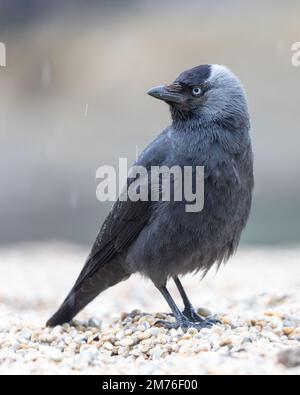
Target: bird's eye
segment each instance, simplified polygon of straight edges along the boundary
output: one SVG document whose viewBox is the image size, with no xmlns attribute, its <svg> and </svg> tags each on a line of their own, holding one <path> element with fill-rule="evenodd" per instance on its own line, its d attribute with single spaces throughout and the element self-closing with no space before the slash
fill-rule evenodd
<svg viewBox="0 0 300 395">
<path fill-rule="evenodd" d="M 195 96 L 199 96 L 202 92 L 201 88 L 199 87 L 194 87 L 192 90 L 193 95 Z"/>
</svg>

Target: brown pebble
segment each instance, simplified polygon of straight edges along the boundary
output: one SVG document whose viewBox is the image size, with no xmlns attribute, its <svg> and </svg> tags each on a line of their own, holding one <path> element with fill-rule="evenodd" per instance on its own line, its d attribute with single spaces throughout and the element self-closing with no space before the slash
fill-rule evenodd
<svg viewBox="0 0 300 395">
<path fill-rule="evenodd" d="M 283 329 L 283 333 L 286 335 L 290 335 L 294 330 L 296 328 L 290 327 L 284 327 Z"/>
<path fill-rule="evenodd" d="M 225 346 L 230 345 L 232 344 L 232 340 L 229 338 L 224 338 L 222 339 L 221 339 L 219 344 L 221 345 L 219 346 Z"/>
</svg>

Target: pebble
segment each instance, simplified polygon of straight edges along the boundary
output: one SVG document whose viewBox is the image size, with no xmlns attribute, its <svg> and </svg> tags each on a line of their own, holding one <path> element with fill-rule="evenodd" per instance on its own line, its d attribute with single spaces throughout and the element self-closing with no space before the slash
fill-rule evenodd
<svg viewBox="0 0 300 395">
<path fill-rule="evenodd" d="M 154 348 L 150 350 L 150 355 L 153 360 L 159 360 L 162 356 L 162 355 L 167 353 L 167 351 L 158 346 L 154 347 Z"/>
<path fill-rule="evenodd" d="M 125 335 L 124 331 L 118 331 L 116 334 L 116 339 L 119 340 L 123 339 Z"/>
<path fill-rule="evenodd" d="M 290 335 L 295 329 L 296 328 L 286 326 L 286 327 L 283 328 L 283 333 L 286 335 Z"/>
<path fill-rule="evenodd" d="M 114 346 L 109 341 L 105 341 L 103 345 L 103 347 L 107 349 L 108 350 L 112 350 Z"/>
<path fill-rule="evenodd" d="M 281 351 L 282 343 L 297 342 L 297 337 L 300 333 L 299 327 L 293 325 L 294 320 L 283 321 L 284 314 L 269 312 L 250 318 L 234 317 L 230 318 L 231 325 L 221 324 L 199 330 L 192 327 L 185 331 L 179 328 L 169 330 L 163 327 L 152 326 L 156 321 L 158 314 L 152 315 L 142 313 L 138 311 L 134 311 L 111 322 L 107 321 L 104 327 L 92 317 L 88 322 L 75 322 L 75 326 L 65 325 L 52 328 L 32 328 L 28 325 L 23 329 L 21 323 L 11 331 L 0 333 L 0 360 L 12 361 L 21 360 L 23 364 L 49 363 L 56 364 L 70 370 L 82 371 L 96 365 L 104 364 L 111 364 L 118 360 L 129 360 L 144 361 L 161 361 L 176 355 L 185 358 L 200 355 L 221 355 L 225 358 L 230 355 L 240 359 L 252 350 L 259 350 L 259 357 L 265 356 L 272 351 L 278 349 L 278 364 L 288 367 L 300 365 L 300 352 L 293 350 Z M 160 314 L 165 319 L 166 315 Z"/>
<path fill-rule="evenodd" d="M 219 346 L 223 346 L 232 345 L 233 343 L 233 342 L 232 338 L 228 337 L 224 337 L 226 338 L 221 339 L 219 344 L 221 345 Z"/>
<path fill-rule="evenodd" d="M 80 350 L 80 355 L 86 357 L 91 360 L 97 357 L 99 353 L 99 351 L 96 347 L 92 346 L 91 347 L 83 346 Z"/>
<path fill-rule="evenodd" d="M 120 345 L 123 346 L 128 347 L 134 344 L 134 343 L 133 339 L 127 337 L 120 340 Z"/>
<path fill-rule="evenodd" d="M 289 368 L 293 368 L 299 366 L 300 366 L 300 347 L 295 347 L 297 348 L 292 348 L 282 351 L 278 353 L 278 362 Z"/>
<path fill-rule="evenodd" d="M 201 316 L 204 317 L 208 317 L 212 315 L 212 313 L 209 309 L 202 307 L 201 307 L 197 309 L 197 313 Z"/>
<path fill-rule="evenodd" d="M 88 321 L 88 327 L 92 327 L 99 328 L 101 327 L 101 321 L 100 321 L 95 317 L 91 317 Z"/>
<path fill-rule="evenodd" d="M 31 333 L 27 331 L 21 331 L 17 334 L 16 339 L 20 342 L 26 342 L 30 340 L 31 338 Z"/>
<path fill-rule="evenodd" d="M 142 332 L 138 335 L 138 339 L 140 340 L 144 340 L 149 338 L 153 335 L 151 335 L 151 330 L 147 329 L 146 331 Z"/>
<path fill-rule="evenodd" d="M 24 320 L 20 317 L 20 309 L 14 313 L 0 301 L 0 373 L 15 371 L 32 374 L 41 373 L 67 373 L 147 374 L 193 373 L 206 374 L 218 374 L 256 373 L 258 368 L 260 372 L 277 373 L 300 373 L 300 307 L 297 303 L 297 297 L 293 300 L 274 295 L 249 295 L 245 298 L 241 297 L 235 300 L 223 300 L 219 306 L 221 323 L 210 328 L 197 329 L 192 327 L 184 331 L 180 329 L 167 329 L 162 326 L 155 326 L 157 320 L 175 320 L 166 313 L 145 313 L 138 310 L 123 313 L 114 317 L 104 313 L 102 321 L 93 316 L 87 320 L 75 320 L 70 324 L 59 325 L 53 328 L 46 328 L 36 322 L 44 322 L 49 314 L 39 307 L 24 312 L 24 316 L 34 317 L 34 321 Z M 200 308 L 197 312 L 206 318 L 212 314 L 208 309 Z M 269 300 L 278 301 L 270 305 Z M 88 311 L 81 316 L 88 317 Z"/>
<path fill-rule="evenodd" d="M 56 362 L 60 362 L 63 358 L 63 354 L 62 353 L 59 349 L 48 346 L 44 346 L 44 347 L 42 350 L 42 351 L 46 357 L 47 358 Z"/>
</svg>

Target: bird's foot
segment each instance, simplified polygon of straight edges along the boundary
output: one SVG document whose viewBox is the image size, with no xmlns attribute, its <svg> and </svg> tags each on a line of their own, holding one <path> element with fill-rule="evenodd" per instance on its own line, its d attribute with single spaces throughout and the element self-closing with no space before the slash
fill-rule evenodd
<svg viewBox="0 0 300 395">
<path fill-rule="evenodd" d="M 198 315 L 194 309 L 184 309 L 182 312 L 182 313 L 189 321 L 194 322 L 201 322 L 205 321 L 205 318 L 202 318 L 199 314 Z"/>
<path fill-rule="evenodd" d="M 213 325 L 223 323 L 219 320 L 218 320 L 216 315 L 212 315 L 205 318 L 201 316 L 193 309 L 184 309 L 182 313 L 189 321 L 194 322 L 203 322 L 208 321 L 212 323 Z"/>
<path fill-rule="evenodd" d="M 162 326 L 168 329 L 177 329 L 181 326 L 181 329 L 185 331 L 190 328 L 195 328 L 199 330 L 203 329 L 204 328 L 211 328 L 212 326 L 220 323 L 220 321 L 213 317 L 205 319 L 203 319 L 199 316 L 197 317 L 201 320 L 195 321 L 196 320 L 191 320 L 185 317 L 175 322 L 166 321 L 162 320 L 156 321 L 155 325 Z"/>
</svg>

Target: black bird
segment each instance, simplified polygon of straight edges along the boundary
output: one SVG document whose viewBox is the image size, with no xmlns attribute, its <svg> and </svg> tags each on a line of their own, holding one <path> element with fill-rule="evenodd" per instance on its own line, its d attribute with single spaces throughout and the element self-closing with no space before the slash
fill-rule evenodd
<svg viewBox="0 0 300 395">
<path fill-rule="evenodd" d="M 69 321 L 101 292 L 123 280 L 128 279 L 132 273 L 139 273 L 151 280 L 167 301 L 177 322 L 175 323 L 165 322 L 166 327 L 199 328 L 212 325 L 215 321 L 200 317 L 193 308 L 178 277 L 187 273 L 201 271 L 205 273 L 215 264 L 219 265 L 227 260 L 235 251 L 238 245 L 242 231 L 246 224 L 250 210 L 253 185 L 253 157 L 249 132 L 250 126 L 248 110 L 244 90 L 238 78 L 224 66 L 216 65 L 201 65 L 185 71 L 170 85 L 156 87 L 148 91 L 149 95 L 164 101 L 170 106 L 172 122 L 142 153 L 135 163 L 146 167 L 151 173 L 151 166 L 204 166 L 204 208 L 199 212 L 186 212 L 184 201 L 121 201 L 117 201 L 103 224 L 85 264 L 75 284 L 59 309 L 46 324 L 53 326 Z M 184 302 L 183 313 L 177 306 L 166 288 L 167 281 L 173 278 Z"/>
</svg>

